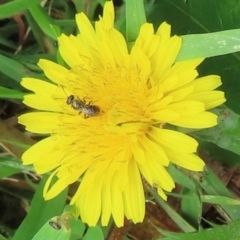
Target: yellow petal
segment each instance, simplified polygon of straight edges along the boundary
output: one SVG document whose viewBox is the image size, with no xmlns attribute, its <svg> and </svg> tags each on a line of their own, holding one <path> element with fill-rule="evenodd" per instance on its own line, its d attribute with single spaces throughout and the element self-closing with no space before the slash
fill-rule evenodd
<svg viewBox="0 0 240 240">
<path fill-rule="evenodd" d="M 96 33 L 99 39 L 99 42 L 105 42 L 113 54 L 114 59 L 118 66 L 119 66 L 127 64 L 125 61 L 126 55 L 128 55 L 128 51 L 126 42 L 123 36 L 120 32 L 113 28 L 111 30 L 107 31 L 106 30 L 102 24 L 101 23 L 103 22 L 97 22 L 95 23 Z M 104 54 L 102 52 L 102 58 L 104 58 Z M 101 51 L 101 49 L 99 46 L 99 51 Z"/>
<path fill-rule="evenodd" d="M 152 158 L 151 154 L 150 156 L 148 151 L 147 153 L 146 151 L 146 158 L 148 161 L 143 165 L 138 165 L 139 168 L 141 173 L 144 177 L 149 183 L 152 187 L 155 184 L 168 191 L 171 191 L 175 185 L 172 178 L 163 166 L 161 162 L 161 158 Z"/>
<path fill-rule="evenodd" d="M 167 196 L 163 191 L 161 187 L 158 187 L 157 190 L 158 194 L 166 201 L 167 200 Z"/>
<path fill-rule="evenodd" d="M 170 69 L 176 58 L 180 49 L 182 43 L 182 39 L 180 37 L 174 36 L 168 41 L 168 42 L 165 47 L 165 48 L 161 54 L 162 55 L 159 55 L 158 63 L 155 70 L 152 77 L 160 82 L 159 80 L 164 77 L 168 70 Z"/>
<path fill-rule="evenodd" d="M 171 96 L 167 96 L 159 100 L 157 99 L 150 99 L 156 103 L 153 103 L 152 110 L 153 112 L 158 111 L 162 109 L 168 105 L 173 101 L 173 97 Z"/>
<path fill-rule="evenodd" d="M 193 59 L 185 61 L 178 62 L 174 64 L 172 68 L 170 69 L 166 75 L 166 77 L 169 76 L 182 73 L 183 72 L 188 71 L 195 70 L 197 66 L 201 64 L 203 62 L 204 58 L 196 58 L 198 59 Z"/>
<path fill-rule="evenodd" d="M 191 116 L 189 116 L 173 121 L 169 121 L 169 123 L 177 126 L 189 128 L 194 128 L 198 129 L 212 127 L 216 125 L 217 125 L 217 117 L 215 114 L 208 112 L 202 112 Z"/>
<path fill-rule="evenodd" d="M 110 48 L 109 47 L 106 42 L 101 42 L 99 43 L 99 47 L 101 50 L 102 58 L 101 58 L 103 65 L 107 68 L 115 69 L 114 68 L 116 67 L 115 62 L 114 55 Z"/>
<path fill-rule="evenodd" d="M 141 48 L 141 49 L 149 59 L 155 52 L 159 44 L 159 36 L 154 35 L 154 32 L 153 25 L 149 23 L 145 23 L 141 26 L 139 35 L 136 40 L 134 46 Z"/>
<path fill-rule="evenodd" d="M 210 109 L 218 106 L 225 102 L 226 100 L 224 96 L 224 92 L 220 91 L 203 91 L 205 92 L 200 92 L 192 94 L 191 94 L 184 99 L 186 100 L 190 100 L 199 101 L 205 103 L 205 110 Z"/>
<path fill-rule="evenodd" d="M 124 208 L 122 192 L 119 190 L 117 180 L 116 182 L 116 178 L 113 178 L 111 189 L 111 193 L 112 207 L 112 215 L 117 227 L 122 227 L 124 222 Z"/>
<path fill-rule="evenodd" d="M 146 160 L 145 157 L 144 150 L 142 150 L 142 149 L 139 145 L 135 144 L 133 144 L 132 147 L 132 152 L 136 162 L 140 164 L 144 164 Z"/>
<path fill-rule="evenodd" d="M 131 62 L 134 67 L 137 66 L 141 71 L 142 76 L 143 74 L 143 78 L 147 80 L 148 76 L 150 75 L 151 69 L 150 61 L 147 59 L 146 55 L 142 52 L 140 48 L 136 47 L 133 47 L 131 51 Z"/>
<path fill-rule="evenodd" d="M 157 66 L 159 58 L 164 51 L 167 44 L 170 38 L 171 28 L 171 26 L 165 22 L 163 22 L 159 27 L 156 33 L 157 37 L 159 37 L 158 40 L 158 45 L 155 52 L 153 53 L 151 58 L 152 68 L 155 69 L 157 68 Z"/>
<path fill-rule="evenodd" d="M 79 53 L 80 49 L 81 51 L 80 47 L 77 47 L 78 50 L 75 50 L 77 49 L 72 46 L 74 46 L 76 47 L 75 41 L 71 40 L 73 39 L 63 34 L 59 37 L 58 38 L 59 46 L 59 50 L 62 57 L 67 64 L 71 67 L 73 67 L 81 64 L 83 61 Z M 66 75 L 65 76 L 66 78 Z"/>
<path fill-rule="evenodd" d="M 39 110 L 48 111 L 58 112 L 62 112 L 63 110 L 62 106 L 56 101 L 51 98 L 50 96 L 46 97 L 44 97 L 38 94 L 28 94 L 30 95 L 25 95 L 24 98 L 23 103 L 31 107 Z"/>
<path fill-rule="evenodd" d="M 94 29 L 91 23 L 87 17 L 84 13 L 80 13 L 76 15 L 76 21 L 81 34 L 83 40 L 85 44 L 90 46 L 94 48 L 95 49 L 97 49 L 96 38 L 96 34 Z"/>
<path fill-rule="evenodd" d="M 164 147 L 164 149 L 166 152 L 166 153 L 171 160 L 171 162 L 172 162 L 186 169 L 193 171 L 203 171 L 205 164 L 199 157 L 194 154 L 190 153 L 185 153 L 171 149 L 173 148 Z"/>
<path fill-rule="evenodd" d="M 56 143 L 51 137 L 49 137 L 40 141 L 31 147 L 26 151 L 24 153 L 22 156 L 22 160 L 24 165 L 33 164 L 34 162 L 39 160 L 39 159 L 42 155 L 43 154 L 47 155 L 52 152 L 52 150 L 54 147 Z"/>
<path fill-rule="evenodd" d="M 101 204 L 101 199 L 98 195 L 98 191 L 97 190 L 97 194 L 94 192 L 92 188 L 91 188 L 89 192 L 89 193 L 82 195 L 78 203 L 75 203 L 80 206 L 80 214 L 82 221 L 86 223 L 91 227 L 96 226 L 100 216 Z M 94 202 L 93 200 L 94 198 Z"/>
<path fill-rule="evenodd" d="M 103 17 L 102 20 L 106 29 L 107 30 L 111 30 L 114 26 L 115 13 L 113 3 L 112 1 L 106 1 L 104 5 L 103 13 Z"/>
<path fill-rule="evenodd" d="M 59 117 L 60 119 L 61 114 L 49 112 L 32 112 L 34 113 L 30 113 L 24 114 L 18 117 L 18 120 L 20 124 L 26 125 L 26 130 L 37 133 L 52 133 L 54 128 L 55 130 L 57 127 L 57 122 L 59 122 Z"/>
<path fill-rule="evenodd" d="M 176 74 L 178 78 L 178 82 L 175 85 L 175 89 L 171 89 L 172 91 L 173 92 L 182 87 L 191 87 L 191 81 L 192 83 L 197 76 L 198 76 L 198 72 L 195 70 L 186 70 L 188 71 L 183 71 L 177 74 Z M 169 79 L 169 77 L 165 78 L 164 77 L 164 81 L 168 81 L 166 80 Z M 176 76 L 174 75 L 170 75 L 170 77 L 172 76 Z"/>
<path fill-rule="evenodd" d="M 128 173 L 129 164 L 129 160 L 125 160 L 127 161 L 122 162 L 117 171 L 115 175 L 116 179 L 117 179 L 116 181 L 118 182 L 118 186 L 120 190 L 120 191 L 124 192 L 126 188 L 127 182 L 130 181 L 131 181 L 131 177 Z M 127 158 L 125 159 L 129 159 L 131 158 Z"/>
<path fill-rule="evenodd" d="M 127 207 L 128 211 L 128 215 L 133 222 L 135 223 L 142 222 L 145 214 L 145 199 L 143 190 L 142 181 L 136 164 L 134 160 L 133 159 L 129 161 L 129 169 L 128 173 L 129 175 L 129 179 L 126 190 L 124 193 L 124 206 Z"/>
<path fill-rule="evenodd" d="M 166 129 L 162 129 L 154 127 L 152 127 L 149 132 L 149 133 L 155 140 L 163 145 L 176 150 L 187 153 L 191 153 L 196 152 L 198 144 L 198 142 L 194 139 L 190 137 L 185 134 L 175 131 Z"/>
<path fill-rule="evenodd" d="M 46 182 L 43 190 L 43 193 L 44 199 L 49 189 L 53 178 L 55 177 L 58 170 L 55 170 L 54 173 L 53 171 L 49 177 Z"/>
<path fill-rule="evenodd" d="M 170 110 L 166 109 L 163 110 L 162 110 L 155 112 L 151 113 L 151 117 L 154 119 L 158 120 L 160 122 L 170 122 L 180 118 L 180 114 L 175 111 Z"/>
<path fill-rule="evenodd" d="M 68 81 L 66 77 L 66 73 L 67 74 L 69 70 L 68 70 L 62 66 L 51 61 L 43 59 L 40 59 L 38 63 L 38 66 L 43 70 L 45 75 L 52 81 L 57 84 L 61 85 L 62 86 L 67 86 Z"/>
<path fill-rule="evenodd" d="M 143 176 L 150 185 L 153 186 L 154 183 L 156 183 L 156 181 L 154 181 L 153 176 L 151 172 L 151 170 L 148 166 L 147 168 L 145 163 L 145 165 L 139 164 L 138 163 L 138 167 L 141 173 L 142 176 L 143 174 Z"/>
<path fill-rule="evenodd" d="M 84 207 L 86 212 L 85 216 L 86 216 L 85 220 L 88 225 L 91 226 L 96 226 L 97 223 L 100 217 L 101 211 L 101 190 L 102 186 L 101 181 L 100 179 L 99 182 L 95 184 L 95 186 L 90 189 L 86 196 L 85 206 Z"/>
<path fill-rule="evenodd" d="M 108 184 L 104 184 L 102 188 L 102 196 L 101 194 L 102 200 L 102 209 L 101 222 L 103 226 L 107 226 L 109 222 L 111 214 L 111 200 L 110 189 L 110 185 Z"/>
<path fill-rule="evenodd" d="M 161 42 L 164 42 L 166 44 L 169 39 L 170 39 L 171 29 L 171 25 L 170 25 L 165 22 L 163 22 L 158 28 L 156 34 L 156 35 L 160 36 Z"/>
<path fill-rule="evenodd" d="M 177 102 L 183 100 L 183 99 L 186 100 L 185 98 L 191 94 L 193 92 L 194 88 L 193 86 L 189 86 L 191 87 L 182 88 L 179 90 L 173 91 L 175 92 L 170 93 L 170 96 L 172 96 L 174 102 Z"/>
<path fill-rule="evenodd" d="M 44 98 L 44 97 L 48 97 L 54 92 L 57 90 L 58 86 L 55 85 L 42 80 L 37 79 L 33 78 L 23 78 L 21 82 L 21 85 L 30 90 L 40 95 Z"/>
<path fill-rule="evenodd" d="M 200 92 L 209 91 L 213 90 L 222 85 L 222 84 L 220 76 L 216 75 L 210 75 L 203 77 L 199 78 L 192 82 L 192 85 L 194 85 L 194 93 Z"/>
<path fill-rule="evenodd" d="M 148 138 L 146 136 L 142 136 L 140 140 L 139 140 L 142 146 L 142 148 L 145 148 L 145 154 L 148 153 L 150 155 L 152 159 L 156 159 L 157 160 L 164 166 L 168 166 L 169 162 L 169 160 L 166 155 L 165 153 L 159 145 L 152 141 Z"/>
<path fill-rule="evenodd" d="M 44 199 L 47 200 L 51 199 L 55 197 L 59 194 L 67 187 L 78 179 L 78 175 L 74 174 L 70 174 L 65 178 L 63 178 L 63 177 L 57 180 L 57 182 L 53 184 L 53 185 L 49 190 L 45 190 L 47 192 L 44 195 Z M 47 185 L 46 183 L 45 188 L 47 189 Z"/>
<path fill-rule="evenodd" d="M 205 109 L 204 104 L 200 102 L 196 101 L 181 101 L 176 103 L 170 104 L 166 107 L 168 110 L 173 111 L 180 114 L 182 116 L 190 116 L 203 112 Z M 168 122 L 172 122 L 171 120 Z"/>
</svg>

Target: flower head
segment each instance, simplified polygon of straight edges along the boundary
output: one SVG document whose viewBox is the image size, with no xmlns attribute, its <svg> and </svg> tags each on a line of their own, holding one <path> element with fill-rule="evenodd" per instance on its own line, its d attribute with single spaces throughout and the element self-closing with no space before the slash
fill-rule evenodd
<svg viewBox="0 0 240 240">
<path fill-rule="evenodd" d="M 22 157 L 24 164 L 33 164 L 37 173 L 44 173 L 54 170 L 45 187 L 44 194 L 45 199 L 50 199 L 54 197 L 70 184 L 81 178 L 81 182 L 77 191 L 71 200 L 71 204 L 75 204 L 83 221 L 94 227 L 100 218 L 103 225 L 107 225 L 111 215 L 118 227 L 123 225 L 124 215 L 135 223 L 143 221 L 145 210 L 145 200 L 141 176 L 147 180 L 150 185 L 156 186 L 159 194 L 163 199 L 167 199 L 165 191 L 170 192 L 174 187 L 174 182 L 165 167 L 171 162 L 184 168 L 196 171 L 202 171 L 205 163 L 195 153 L 198 145 L 196 140 L 185 134 L 173 130 L 168 126 L 176 126 L 201 129 L 217 125 L 217 116 L 207 110 L 221 104 L 225 101 L 224 92 L 213 90 L 221 84 L 220 77 L 215 75 L 198 78 L 196 68 L 204 59 L 196 59 L 173 64 L 181 47 L 181 38 L 177 36 L 170 37 L 170 26 L 166 23 L 162 23 L 155 34 L 152 24 L 146 23 L 142 25 L 139 35 L 130 51 L 124 38 L 120 32 L 114 28 L 114 12 L 112 1 L 105 3 L 103 17 L 92 26 L 88 18 L 82 12 L 76 16 L 76 21 L 80 31 L 80 35 L 74 36 L 61 35 L 58 40 L 60 53 L 69 67 L 69 69 L 47 60 L 40 60 L 39 65 L 52 83 L 32 78 L 23 78 L 22 85 L 35 93 L 24 96 L 24 103 L 40 111 L 25 114 L 19 117 L 20 123 L 24 124 L 29 131 L 51 135 L 28 149 Z M 58 178 L 57 182 L 50 188 L 51 179 L 55 174 Z"/>
</svg>

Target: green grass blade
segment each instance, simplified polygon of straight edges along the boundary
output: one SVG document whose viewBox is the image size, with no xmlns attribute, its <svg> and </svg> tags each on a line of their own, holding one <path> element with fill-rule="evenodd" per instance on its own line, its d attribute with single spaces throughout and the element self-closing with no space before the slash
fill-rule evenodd
<svg viewBox="0 0 240 240">
<path fill-rule="evenodd" d="M 193 232 L 197 230 L 187 222 L 173 209 L 167 204 L 167 202 L 162 199 L 155 190 L 150 187 L 148 189 L 152 195 L 155 199 L 158 204 L 163 208 L 175 223 L 185 232 Z"/>
<path fill-rule="evenodd" d="M 3 87 L 0 86 L 0 98 L 11 99 L 17 99 L 22 100 L 24 95 L 25 94 L 21 92 L 16 90 L 13 90 Z"/>
<path fill-rule="evenodd" d="M 200 182 L 199 183 L 205 191 L 207 194 L 212 195 L 226 197 L 233 199 L 233 195 L 230 192 L 224 185 L 221 181 L 213 172 L 210 168 L 207 168 L 207 172 L 206 170 L 203 174 L 203 180 Z M 239 219 L 240 215 L 240 206 L 238 205 L 232 205 L 220 204 L 221 208 L 225 211 L 232 220 L 236 220 Z"/>
<path fill-rule="evenodd" d="M 13 15 L 24 11 L 30 7 L 36 5 L 42 1 L 40 0 L 30 0 L 32 1 L 26 0 L 16 0 L 14 1 L 8 2 L 0 5 L 0 19 L 3 19 L 9 17 Z"/>
<path fill-rule="evenodd" d="M 130 42 L 135 41 L 139 33 L 141 25 L 146 22 L 146 18 L 145 13 L 143 0 L 127 0 L 126 3 L 126 33 L 127 41 Z"/>
<path fill-rule="evenodd" d="M 181 171 L 177 168 L 176 167 L 175 165 L 171 164 L 170 164 L 167 169 L 174 181 L 175 182 L 180 184 L 180 185 L 192 190 L 193 191 L 197 190 L 196 189 L 196 186 L 194 182 L 194 181 Z"/>
<path fill-rule="evenodd" d="M 10 78 L 18 82 L 20 82 L 22 78 L 28 76 L 26 75 L 31 76 L 32 74 L 25 66 L 18 62 L 10 58 L 0 54 L 0 64 L 1 68 L 0 71 Z"/>
<path fill-rule="evenodd" d="M 43 189 L 45 184 L 48 177 L 46 174 L 38 186 L 33 199 L 31 203 L 31 207 L 30 210 L 24 220 L 20 226 L 12 239 L 13 240 L 28 239 L 32 239 L 33 237 L 44 224 L 51 218 L 55 216 L 61 215 L 62 212 L 65 204 L 65 202 L 67 195 L 67 190 L 65 190 L 56 197 L 53 199 L 46 201 L 43 198 Z"/>
<path fill-rule="evenodd" d="M 176 60 L 176 62 L 190 59 L 199 58 L 203 57 L 204 58 L 222 55 L 231 53 L 240 52 L 240 29 L 235 29 L 233 30 L 229 30 L 211 33 L 201 34 L 196 34 L 186 35 L 182 36 L 183 40 L 183 44 L 179 54 Z"/>
<path fill-rule="evenodd" d="M 214 113 L 218 116 L 218 125 L 214 127 L 193 132 L 192 135 L 205 141 L 213 142 L 214 143 L 220 147 L 228 150 L 240 155 L 240 116 L 226 107 L 222 106 L 218 108 L 217 108 L 211 111 Z M 231 161 L 231 159 L 228 160 Z"/>
<path fill-rule="evenodd" d="M 169 240 L 214 240 L 212 239 L 221 240 L 239 240 L 240 238 L 240 220 L 232 222 L 231 221 L 228 225 L 215 227 L 216 228 L 210 229 L 202 230 L 196 233 L 187 233 L 180 234 L 182 233 L 176 233 L 168 232 L 164 230 L 160 230 L 160 232 L 167 236 L 166 238 L 162 238 L 160 239 Z"/>
<path fill-rule="evenodd" d="M 183 187 L 182 194 L 183 196 L 181 200 L 181 216 L 186 220 L 193 226 L 197 229 L 199 228 L 200 220 L 201 222 L 202 208 L 202 204 L 201 199 L 198 193 L 199 192 L 188 190 L 190 189 L 184 188 Z"/>
<path fill-rule="evenodd" d="M 61 33 L 60 28 L 55 25 L 53 20 L 41 6 L 37 5 L 30 8 L 29 7 L 29 12 L 30 12 L 32 16 L 38 24 L 39 26 L 45 34 L 55 40 L 57 40 L 57 35 L 58 37 Z"/>
<path fill-rule="evenodd" d="M 212 204 L 229 205 L 240 205 L 240 200 L 227 197 L 220 196 L 208 195 L 202 195 L 201 198 L 202 202 L 210 203 Z"/>
<path fill-rule="evenodd" d="M 8 156 L 1 156 L 0 159 L 0 178 L 2 178 L 10 176 L 14 174 L 22 171 L 22 165 L 18 159 L 10 155 L 6 155 Z"/>
<path fill-rule="evenodd" d="M 31 171 L 34 171 L 34 169 L 32 165 L 28 165 L 28 166 L 22 164 L 21 160 L 12 156 L 5 156 L 0 158 L 0 178 L 5 177 L 11 175 L 11 172 Z M 4 170 L 5 168 L 6 170 L 6 171 Z"/>
<path fill-rule="evenodd" d="M 51 226 L 50 225 L 48 220 L 43 226 L 32 239 L 33 240 L 42 240 L 46 239 L 51 240 L 69 240 L 70 238 L 71 233 L 69 229 L 64 226 L 61 226 L 60 229 L 56 229 Z"/>
<path fill-rule="evenodd" d="M 92 239 L 100 240 L 104 240 L 104 236 L 102 231 L 100 227 L 98 226 L 94 227 L 87 228 L 89 229 L 87 231 L 83 238 L 83 240 L 94 240 Z"/>
</svg>

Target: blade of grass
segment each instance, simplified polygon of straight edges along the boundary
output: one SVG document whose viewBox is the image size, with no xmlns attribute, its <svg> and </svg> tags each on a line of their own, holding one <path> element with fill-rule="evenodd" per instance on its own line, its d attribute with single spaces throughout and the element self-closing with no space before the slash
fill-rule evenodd
<svg viewBox="0 0 240 240">
<path fill-rule="evenodd" d="M 1 233 L 0 235 L 0 240 L 7 240 L 7 238 L 5 238 Z"/>
<path fill-rule="evenodd" d="M 13 45 L 15 44 L 5 38 L 5 36 L 3 37 L 4 36 L 0 36 L 0 44 L 7 47 L 12 49 L 13 50 L 14 50 L 18 47 L 15 45 Z"/>
<path fill-rule="evenodd" d="M 10 172 L 10 168 L 13 169 L 12 171 L 14 171 L 14 169 L 18 172 L 25 171 L 30 171 L 34 172 L 34 169 L 32 165 L 28 165 L 28 166 L 22 164 L 21 160 L 12 156 L 5 156 L 0 158 L 1 159 L 0 164 L 1 165 L 0 172 L 0 177 L 5 176 L 3 175 L 7 173 L 1 168 L 8 168 Z"/>
<path fill-rule="evenodd" d="M 181 214 L 183 217 L 185 219 L 193 226 L 197 229 L 199 228 L 200 220 L 201 222 L 202 209 L 202 205 L 200 197 L 198 193 L 199 192 L 188 190 L 190 189 L 185 188 L 184 187 L 182 192 L 183 196 L 187 196 L 181 199 Z"/>
<path fill-rule="evenodd" d="M 203 174 L 203 180 L 200 182 L 198 183 L 200 184 L 207 194 L 212 195 L 226 197 L 234 199 L 232 198 L 234 198 L 232 194 L 230 192 L 224 185 L 219 178 L 215 175 L 211 169 L 207 167 L 207 172 L 206 170 Z M 231 206 L 224 204 L 220 204 L 221 208 L 225 211 L 232 220 L 236 220 L 239 219 L 240 213 L 240 206 L 238 205 L 231 205 Z"/>
<path fill-rule="evenodd" d="M 167 169 L 168 171 L 172 177 L 174 181 L 174 182 L 178 183 L 183 186 L 192 190 L 192 191 L 196 191 L 196 187 L 197 187 L 194 181 L 188 176 L 178 169 L 177 169 L 175 165 L 171 164 L 170 164 Z"/>
<path fill-rule="evenodd" d="M 128 42 L 132 42 L 135 41 L 139 33 L 141 25 L 146 22 L 145 10 L 144 9 L 144 4 L 143 0 L 132 0 L 130 1 L 128 0 L 125 2 L 126 6 L 126 34 L 127 40 Z"/>
<path fill-rule="evenodd" d="M 23 147 L 24 146 L 19 146 L 18 143 L 27 144 L 25 145 L 29 144 L 29 145 L 34 143 L 34 141 L 26 135 L 14 128 L 7 125 L 6 126 L 6 122 L 0 120 L 0 136 L 5 140 L 4 142 L 0 140 L 1 146 L 8 152 L 20 159 L 22 155 L 25 150 Z M 6 141 L 9 141 L 15 143 L 13 144 L 12 144 Z"/>
<path fill-rule="evenodd" d="M 22 64 L 10 58 L 0 54 L 0 64 L 1 68 L 0 71 L 10 78 L 18 82 L 20 82 L 23 77 L 35 77 L 40 75 L 35 74 L 32 72 Z"/>
<path fill-rule="evenodd" d="M 12 156 L 8 155 L 6 156 L 0 156 L 0 178 L 6 177 L 10 176 L 14 174 L 22 171 L 22 167 L 21 166 L 20 161 Z"/>
<path fill-rule="evenodd" d="M 29 8 L 29 11 L 36 22 L 45 34 L 55 40 L 57 40 L 57 38 L 61 33 L 60 28 L 55 25 L 53 20 L 47 13 L 40 5 L 36 5 Z"/>
<path fill-rule="evenodd" d="M 227 197 L 220 196 L 206 195 L 202 195 L 201 198 L 202 202 L 210 203 L 214 204 L 227 205 L 240 205 L 240 200 Z"/>
<path fill-rule="evenodd" d="M 0 98 L 11 99 L 18 99 L 22 100 L 23 99 L 24 93 L 21 92 L 16 90 L 13 90 L 3 87 L 0 86 Z"/>
<path fill-rule="evenodd" d="M 68 224 L 71 229 L 71 240 L 78 239 L 82 239 L 82 237 L 86 229 L 86 227 L 84 223 L 79 219 L 73 219 L 73 218 L 68 221 Z"/>
<path fill-rule="evenodd" d="M 162 238 L 160 239 L 169 240 L 210 240 L 214 239 L 219 240 L 239 240 L 240 238 L 240 220 L 229 223 L 228 225 L 227 225 L 215 227 L 216 228 L 210 229 L 202 230 L 196 233 L 176 233 L 170 232 L 163 230 L 159 230 L 159 232 L 160 232 L 166 236 L 168 236 L 166 238 Z"/>
<path fill-rule="evenodd" d="M 100 227 L 98 226 L 94 227 L 87 228 L 89 229 L 87 231 L 83 238 L 83 240 L 91 240 L 95 239 L 100 240 L 104 240 L 104 236 L 102 231 Z"/>
<path fill-rule="evenodd" d="M 204 57 L 202 58 L 217 56 L 231 53 L 240 52 L 240 29 L 235 29 L 233 30 L 229 30 L 211 33 L 201 34 L 194 34 L 181 36 L 183 39 L 183 44 L 178 56 L 177 57 L 176 62 L 190 59 L 199 58 Z"/>
<path fill-rule="evenodd" d="M 8 143 L 12 145 L 23 149 L 23 150 L 27 150 L 30 146 L 31 147 L 32 144 L 27 144 L 19 142 L 21 141 L 13 140 L 9 140 L 4 138 L 0 138 L 0 142 L 4 143 Z"/>
<path fill-rule="evenodd" d="M 50 225 L 49 222 L 51 222 L 52 220 L 49 221 L 48 220 L 36 234 L 32 239 L 33 240 L 39 240 L 44 239 L 53 240 L 57 239 L 58 240 L 69 240 L 70 238 L 71 233 L 70 229 L 66 228 L 66 226 L 62 225 L 64 226 L 57 225 L 60 227 L 57 229 L 55 228 Z"/>
<path fill-rule="evenodd" d="M 163 208 L 175 223 L 185 232 L 193 232 L 197 230 L 187 222 L 174 210 L 167 204 L 167 202 L 162 199 L 155 190 L 149 187 L 148 189 L 152 195 L 155 199 L 158 204 Z"/>
<path fill-rule="evenodd" d="M 12 240 L 27 239 L 33 239 L 33 237 L 38 231 L 46 222 L 49 219 L 55 216 L 61 215 L 62 212 L 65 204 L 65 202 L 67 195 L 67 190 L 65 190 L 53 199 L 46 201 L 44 200 L 42 195 L 44 186 L 48 177 L 46 174 L 38 186 L 33 199 L 31 203 L 31 207 L 29 212 L 28 213 L 28 214 L 20 226 L 17 230 Z"/>
<path fill-rule="evenodd" d="M 35 5 L 39 4 L 42 1 L 40 0 L 30 0 L 32 1 L 26 0 L 17 0 L 9 2 L 0 5 L 0 19 L 5 19 L 3 18 L 11 17 L 13 15 L 26 10 L 27 9 L 32 6 Z"/>
<path fill-rule="evenodd" d="M 240 155 L 240 147 L 239 149 L 240 141 L 240 116 L 230 109 L 225 106 L 221 106 L 221 107 L 216 108 L 211 111 L 212 112 L 218 116 L 218 125 L 211 128 L 199 130 L 192 133 L 192 135 L 197 137 L 205 141 L 213 142 L 215 144 L 222 148 L 233 152 L 239 155 Z M 228 161 L 232 161 L 231 160 L 228 155 Z"/>
</svg>

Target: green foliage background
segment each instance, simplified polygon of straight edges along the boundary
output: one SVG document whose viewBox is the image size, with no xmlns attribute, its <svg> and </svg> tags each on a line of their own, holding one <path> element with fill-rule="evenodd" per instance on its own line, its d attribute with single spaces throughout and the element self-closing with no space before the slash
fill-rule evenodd
<svg viewBox="0 0 240 240">
<path fill-rule="evenodd" d="M 145 1 L 137 0 L 126 0 L 126 4 L 116 3 L 116 25 L 131 43 L 136 35 L 142 22 L 152 22 L 156 30 L 163 20 L 172 25 L 172 33 L 183 36 L 183 47 L 177 61 L 198 57 L 203 57 L 207 58 L 199 68 L 200 75 L 216 74 L 221 75 L 223 84 L 220 89 L 225 91 L 227 100 L 226 105 L 214 110 L 219 116 L 219 125 L 213 128 L 189 133 L 198 139 L 200 143 L 200 150 L 227 166 L 235 167 L 240 165 L 240 123 L 239 119 L 240 109 L 240 23 L 240 0 L 154 0 Z M 0 98 L 20 104 L 25 91 L 20 85 L 21 78 L 27 76 L 47 80 L 36 65 L 40 57 L 62 63 L 62 60 L 58 53 L 56 44 L 57 36 L 63 33 L 68 34 L 76 34 L 76 27 L 74 19 L 76 11 L 85 11 L 85 3 L 89 4 L 88 15 L 91 20 L 96 20 L 101 12 L 104 0 L 81 1 L 73 0 L 70 5 L 66 0 L 56 0 L 51 2 L 51 8 L 59 18 L 54 18 L 48 15 L 50 1 L 41 8 L 39 0 L 16 0 L 0 5 L 0 20 L 5 22 L 0 27 Z M 199 240 L 203 239 L 236 240 L 240 239 L 239 221 L 240 217 L 240 203 L 215 175 L 210 168 L 203 174 L 203 182 L 197 181 L 198 175 L 189 176 L 188 174 L 170 165 L 169 170 L 175 181 L 183 187 L 182 195 L 175 196 L 181 198 L 181 210 L 178 214 L 151 189 L 149 190 L 157 203 L 163 207 L 169 215 L 186 234 L 175 234 L 160 230 L 169 239 L 176 239 L 183 240 L 193 238 Z M 53 231 L 47 222 L 52 218 L 61 215 L 65 204 L 66 191 L 55 200 L 46 203 L 42 199 L 42 187 L 45 180 L 44 178 L 32 197 L 19 194 L 18 198 L 27 198 L 32 205 L 31 209 L 22 224 L 10 238 L 15 240 L 30 239 L 75 239 L 79 238 L 100 240 L 107 236 L 109 229 L 95 228 L 88 228 L 78 220 L 74 220 L 70 234 L 69 229 L 59 232 Z M 0 128 L 0 140 L 2 144 L 8 143 L 18 148 L 18 153 L 13 157 L 0 155 L 0 178 L 8 177 L 23 170 L 29 170 L 21 165 L 19 161 L 21 154 L 30 143 L 6 130 L 6 126 L 1 121 Z M 194 235 L 190 233 L 199 230 L 203 203 L 219 204 L 218 205 L 226 214 L 231 224 L 225 227 L 214 228 L 210 231 L 200 231 Z M 31 27 L 31 36 L 24 42 L 23 46 L 16 40 L 19 29 L 16 21 L 11 17 L 20 13 L 26 28 Z M 130 21 L 134 12 L 136 21 Z M 3 235 L 0 239 L 6 239 Z M 185 129 L 178 129 L 185 132 Z M 27 230 L 31 226 L 31 231 Z"/>
</svg>

